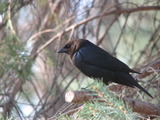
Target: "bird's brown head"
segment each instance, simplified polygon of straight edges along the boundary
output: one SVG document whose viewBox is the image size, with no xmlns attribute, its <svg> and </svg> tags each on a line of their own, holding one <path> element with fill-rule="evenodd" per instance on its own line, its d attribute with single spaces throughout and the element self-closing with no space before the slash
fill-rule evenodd
<svg viewBox="0 0 160 120">
<path fill-rule="evenodd" d="M 72 40 L 68 41 L 64 47 L 59 51 L 57 52 L 60 53 L 66 53 L 70 55 L 72 55 L 81 48 L 86 41 L 85 39 L 75 39 L 77 40 Z"/>
</svg>

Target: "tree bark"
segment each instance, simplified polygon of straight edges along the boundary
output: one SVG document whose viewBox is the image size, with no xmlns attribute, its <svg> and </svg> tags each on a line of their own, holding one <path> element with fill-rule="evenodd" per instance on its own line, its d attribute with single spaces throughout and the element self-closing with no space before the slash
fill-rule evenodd
<svg viewBox="0 0 160 120">
<path fill-rule="evenodd" d="M 122 98 L 125 103 L 128 104 L 130 104 L 128 105 L 132 108 L 133 112 L 136 112 L 142 114 L 149 115 L 153 115 L 160 116 L 160 106 L 146 102 L 140 100 L 136 100 L 129 98 Z M 71 103 L 83 103 L 87 101 L 94 101 L 92 100 L 96 99 L 101 97 L 96 95 L 91 95 L 96 92 L 90 91 L 70 91 L 66 93 L 65 97 L 65 101 Z M 100 100 L 97 102 L 104 102 L 106 101 Z M 119 98 L 118 95 L 117 98 Z"/>
</svg>

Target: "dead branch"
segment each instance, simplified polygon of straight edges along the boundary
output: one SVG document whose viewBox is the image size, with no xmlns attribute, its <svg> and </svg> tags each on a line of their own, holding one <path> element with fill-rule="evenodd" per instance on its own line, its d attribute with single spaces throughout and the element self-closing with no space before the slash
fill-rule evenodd
<svg viewBox="0 0 160 120">
<path fill-rule="evenodd" d="M 149 115 L 153 115 L 160 116 L 160 106 L 146 102 L 140 100 L 136 100 L 129 98 L 121 98 L 123 99 L 125 103 L 130 104 L 128 105 L 132 108 L 133 112 L 136 112 L 142 114 Z M 90 93 L 96 93 L 92 91 L 70 91 L 66 93 L 65 97 L 65 101 L 71 103 L 77 103 L 77 104 L 86 102 L 87 101 L 92 101 L 97 98 L 100 98 L 100 96 L 94 95 Z M 102 100 L 101 100 L 98 102 L 106 102 Z M 119 98 L 118 95 L 117 98 Z"/>
<path fill-rule="evenodd" d="M 99 18 L 103 17 L 108 15 L 115 14 L 119 15 L 124 13 L 127 14 L 125 13 L 129 14 L 133 12 L 143 11 L 154 10 L 160 10 L 160 6 L 146 6 L 144 7 L 131 8 L 129 9 L 123 8 L 120 10 L 115 10 L 103 13 L 100 15 L 95 16 L 87 18 L 88 19 L 83 20 L 78 23 L 76 23 L 65 29 L 61 32 L 60 32 L 53 37 L 49 40 L 43 45 L 38 49 L 35 56 L 36 56 L 44 49 L 56 39 L 60 37 L 64 34 L 74 29 L 75 29 L 81 25 L 93 20 Z"/>
<path fill-rule="evenodd" d="M 153 62 L 149 64 L 143 68 L 140 69 L 141 75 L 140 73 L 139 78 L 144 78 L 155 72 L 157 69 L 160 69 L 160 59 L 158 59 Z"/>
<path fill-rule="evenodd" d="M 14 90 L 13 90 L 11 94 L 10 92 L 9 98 L 10 99 L 6 102 L 0 105 L 1 108 L 2 106 L 3 110 L 2 114 L 5 119 L 7 116 L 8 115 L 10 115 L 10 113 L 14 106 L 14 100 L 16 95 L 20 90 L 21 89 L 24 82 L 24 80 L 23 79 L 19 79 L 17 82 L 17 84 L 18 85 L 14 86 Z"/>
<path fill-rule="evenodd" d="M 138 100 L 134 100 L 130 98 L 123 98 L 124 102 L 127 103 L 132 107 L 133 111 L 134 112 L 135 112 L 148 115 L 155 115 L 160 116 L 160 106 L 146 102 Z"/>
<path fill-rule="evenodd" d="M 66 93 L 65 96 L 65 101 L 68 102 L 72 102 L 79 103 L 84 102 L 98 98 L 100 97 L 95 95 L 94 97 L 93 93 L 95 92 L 91 91 L 86 91 L 88 92 L 84 91 L 70 91 Z"/>
</svg>

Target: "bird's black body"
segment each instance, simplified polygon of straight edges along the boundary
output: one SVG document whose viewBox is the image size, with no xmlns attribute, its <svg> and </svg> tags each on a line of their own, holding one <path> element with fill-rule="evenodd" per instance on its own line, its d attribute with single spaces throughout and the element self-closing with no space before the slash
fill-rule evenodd
<svg viewBox="0 0 160 120">
<path fill-rule="evenodd" d="M 87 40 L 81 39 L 78 40 L 73 40 L 68 42 L 59 52 L 64 52 L 70 55 L 71 62 L 83 73 L 87 76 L 90 77 L 95 78 L 99 78 L 99 79 L 103 78 L 103 82 L 106 84 L 108 84 L 108 82 L 113 82 L 117 83 L 131 87 L 137 87 L 151 97 L 152 97 L 144 88 L 139 85 L 129 73 L 131 72 L 134 73 L 139 73 L 131 69 L 125 64 L 116 58 L 111 55 L 107 52 L 95 45 Z"/>
</svg>

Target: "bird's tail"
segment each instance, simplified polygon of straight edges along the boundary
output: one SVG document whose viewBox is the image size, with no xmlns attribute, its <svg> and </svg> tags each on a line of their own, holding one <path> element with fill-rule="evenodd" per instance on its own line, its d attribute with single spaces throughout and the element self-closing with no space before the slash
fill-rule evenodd
<svg viewBox="0 0 160 120">
<path fill-rule="evenodd" d="M 126 85 L 132 87 L 136 87 L 143 91 L 145 93 L 152 98 L 154 97 L 148 92 L 141 86 L 140 86 L 134 78 L 129 74 L 123 73 L 121 72 L 119 75 L 119 77 L 123 80 L 122 84 L 125 83 L 124 85 Z"/>
<path fill-rule="evenodd" d="M 141 90 L 145 93 L 152 98 L 154 97 L 141 86 L 136 82 L 134 86 L 135 86 Z"/>
</svg>

